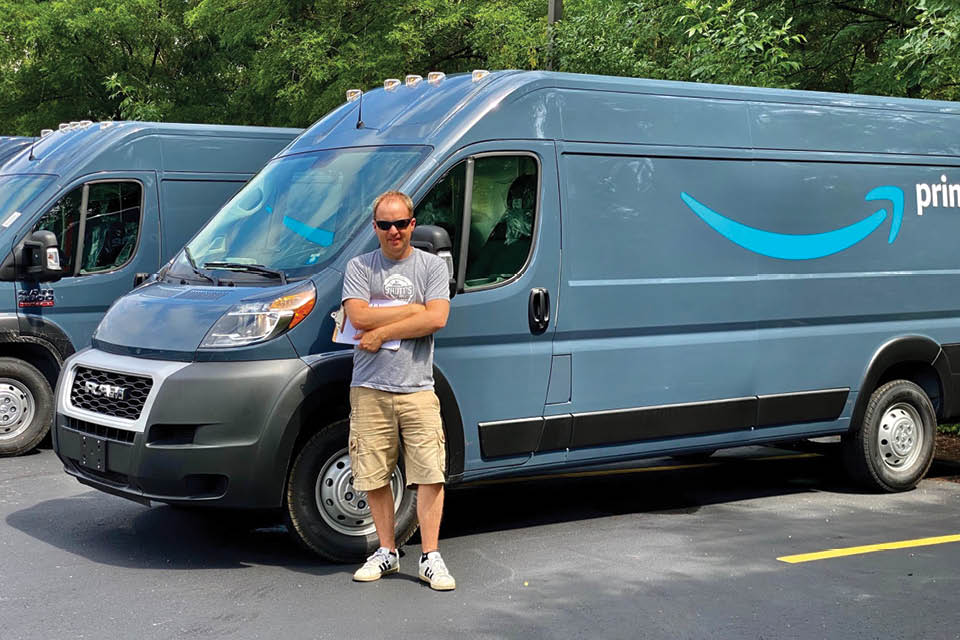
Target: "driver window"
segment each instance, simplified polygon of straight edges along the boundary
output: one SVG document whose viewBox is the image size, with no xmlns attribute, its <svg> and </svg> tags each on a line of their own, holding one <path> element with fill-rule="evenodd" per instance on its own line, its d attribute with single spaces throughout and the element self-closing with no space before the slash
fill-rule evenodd
<svg viewBox="0 0 960 640">
<path fill-rule="evenodd" d="M 527 155 L 511 156 L 483 156 L 475 159 L 465 290 L 492 285 L 509 279 L 521 271 L 531 250 L 537 203 L 538 169 L 534 158 Z M 415 213 L 418 224 L 433 224 L 445 228 L 451 236 L 455 264 L 459 264 L 459 256 L 465 174 L 465 163 L 461 163 L 448 172 L 419 205 Z"/>
<path fill-rule="evenodd" d="M 59 243 L 62 264 L 65 274 L 72 275 L 76 272 L 80 227 L 84 227 L 79 271 L 81 275 L 116 270 L 129 261 L 136 246 L 139 232 L 142 195 L 141 185 L 135 182 L 90 183 L 85 221 L 81 226 L 81 209 L 84 186 L 77 187 L 61 198 L 40 218 L 33 230 L 49 230 L 55 234 Z"/>
</svg>

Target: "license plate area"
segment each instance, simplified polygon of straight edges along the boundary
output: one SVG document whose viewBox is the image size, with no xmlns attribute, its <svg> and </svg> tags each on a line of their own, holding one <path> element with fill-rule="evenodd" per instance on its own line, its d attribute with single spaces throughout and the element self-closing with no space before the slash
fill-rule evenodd
<svg viewBox="0 0 960 640">
<path fill-rule="evenodd" d="M 79 464 L 84 467 L 101 472 L 105 472 L 107 468 L 107 440 L 89 435 L 83 435 L 80 439 L 80 451 Z"/>
</svg>

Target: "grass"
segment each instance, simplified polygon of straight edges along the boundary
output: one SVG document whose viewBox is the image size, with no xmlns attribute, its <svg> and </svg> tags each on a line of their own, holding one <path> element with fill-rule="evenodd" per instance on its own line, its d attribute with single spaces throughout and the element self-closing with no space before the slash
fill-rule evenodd
<svg viewBox="0 0 960 640">
<path fill-rule="evenodd" d="M 942 424 L 938 426 L 938 430 L 942 433 L 946 433 L 960 436 L 960 424 Z"/>
</svg>

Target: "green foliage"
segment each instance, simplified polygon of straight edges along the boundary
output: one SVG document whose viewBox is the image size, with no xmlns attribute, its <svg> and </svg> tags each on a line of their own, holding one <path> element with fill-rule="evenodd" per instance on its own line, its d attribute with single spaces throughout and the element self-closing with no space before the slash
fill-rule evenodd
<svg viewBox="0 0 960 640">
<path fill-rule="evenodd" d="M 798 46 L 807 40 L 802 34 L 791 33 L 792 18 L 781 18 L 777 7 L 762 16 L 756 12 L 736 7 L 733 0 L 715 6 L 702 0 L 685 0 L 681 3 L 686 12 L 678 18 L 678 23 L 686 27 L 685 35 L 691 40 L 682 48 L 690 80 L 746 85 L 775 86 L 789 86 L 795 84 L 789 77 L 791 73 L 800 69 Z"/>
<path fill-rule="evenodd" d="M 919 1 L 915 5 L 917 12 L 916 23 L 906 31 L 895 52 L 895 64 L 900 76 L 912 87 L 919 87 L 918 97 L 954 100 L 960 99 L 960 12 L 954 3 Z"/>
<path fill-rule="evenodd" d="M 960 424 L 942 424 L 938 426 L 938 430 L 942 433 L 950 434 L 960 436 Z"/>
<path fill-rule="evenodd" d="M 565 0 L 563 20 L 552 26 L 546 25 L 547 0 L 0 0 L 0 133 L 32 134 L 65 120 L 121 118 L 306 126 L 343 101 L 346 89 L 379 87 L 384 78 L 437 70 L 450 73 L 479 68 L 551 69 L 572 72 L 960 100 L 960 8 L 954 0 L 842 0 L 826 3 L 783 0 Z"/>
</svg>

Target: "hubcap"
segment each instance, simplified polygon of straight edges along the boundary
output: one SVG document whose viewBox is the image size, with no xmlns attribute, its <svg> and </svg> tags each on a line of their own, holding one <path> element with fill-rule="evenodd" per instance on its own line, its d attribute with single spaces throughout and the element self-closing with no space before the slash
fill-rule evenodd
<svg viewBox="0 0 960 640">
<path fill-rule="evenodd" d="M 318 476 L 315 491 L 315 497 L 319 513 L 325 522 L 333 529 L 342 534 L 352 536 L 362 536 L 373 533 L 375 529 L 365 491 L 356 491 L 353 486 L 353 478 L 348 451 L 344 448 L 329 458 Z M 405 486 L 402 474 L 398 468 L 391 476 L 390 483 L 394 498 L 394 510 L 398 508 L 403 497 Z"/>
<path fill-rule="evenodd" d="M 30 391 L 20 381 L 6 378 L 0 378 L 0 440 L 11 439 L 20 435 L 30 426 L 34 415 L 35 407 L 34 399 Z"/>
<path fill-rule="evenodd" d="M 912 405 L 905 403 L 897 403 L 889 408 L 883 416 L 878 433 L 878 446 L 881 458 L 885 465 L 894 469 L 901 469 L 911 466 L 918 458 L 923 445 L 923 439 L 922 420 L 918 412 Z"/>
</svg>

